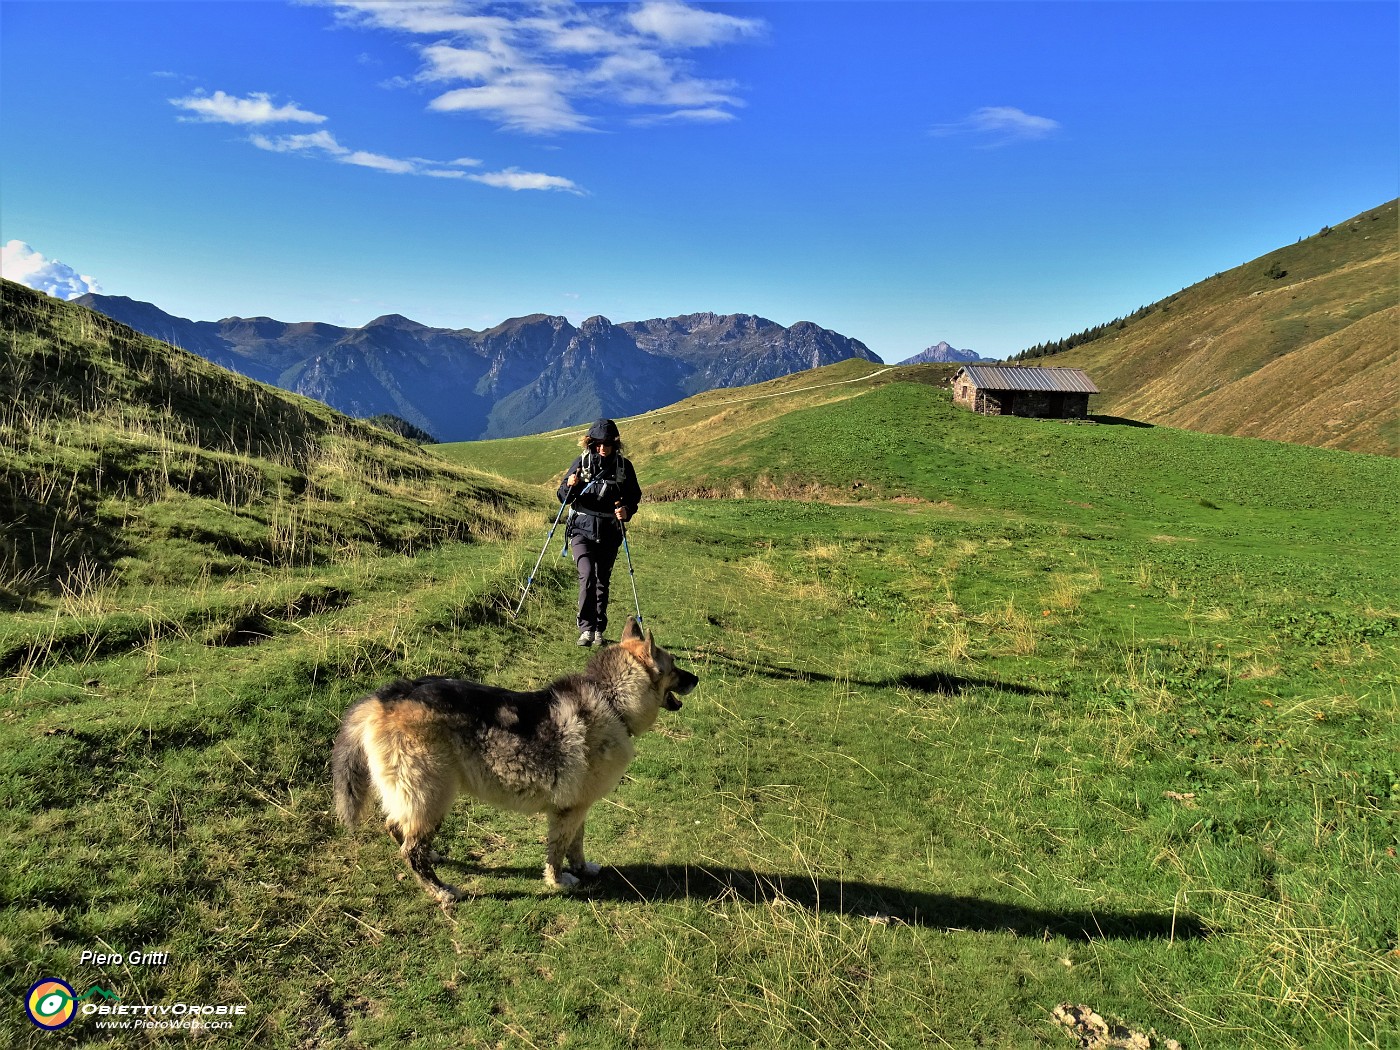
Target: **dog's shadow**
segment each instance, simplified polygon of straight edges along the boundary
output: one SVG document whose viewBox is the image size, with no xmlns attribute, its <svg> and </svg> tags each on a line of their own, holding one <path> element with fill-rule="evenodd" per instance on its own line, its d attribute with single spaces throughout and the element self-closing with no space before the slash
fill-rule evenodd
<svg viewBox="0 0 1400 1050">
<path fill-rule="evenodd" d="M 691 900 L 714 903 L 739 902 L 760 905 L 798 906 L 814 913 L 833 913 L 882 925 L 902 925 L 948 931 L 1005 932 L 1028 937 L 1060 936 L 1072 941 L 1117 940 L 1200 940 L 1212 932 L 1199 918 L 1188 913 L 1047 909 L 960 895 L 910 890 L 867 882 L 699 865 L 631 864 L 605 868 L 570 894 L 591 901 L 651 903 Z M 538 876 L 538 869 L 490 869 L 446 860 L 446 865 L 498 878 L 504 875 Z M 514 898 L 539 892 L 488 888 L 469 896 Z"/>
</svg>

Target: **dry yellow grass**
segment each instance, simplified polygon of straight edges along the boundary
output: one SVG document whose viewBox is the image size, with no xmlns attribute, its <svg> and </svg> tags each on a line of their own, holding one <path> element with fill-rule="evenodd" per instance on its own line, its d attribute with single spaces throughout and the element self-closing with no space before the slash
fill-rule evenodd
<svg viewBox="0 0 1400 1050">
<path fill-rule="evenodd" d="M 1326 231 L 1183 290 L 1122 330 L 1038 363 L 1085 368 L 1104 392 L 1092 405 L 1096 412 L 1189 429 L 1400 456 L 1400 241 L 1396 202 L 1392 201 Z"/>
</svg>

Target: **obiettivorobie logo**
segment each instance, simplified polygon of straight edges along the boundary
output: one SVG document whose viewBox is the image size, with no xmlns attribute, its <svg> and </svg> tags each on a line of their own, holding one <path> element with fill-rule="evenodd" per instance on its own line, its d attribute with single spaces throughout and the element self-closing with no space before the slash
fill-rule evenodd
<svg viewBox="0 0 1400 1050">
<path fill-rule="evenodd" d="M 29 991 L 26 1000 L 26 1011 L 31 1021 L 40 1028 L 47 1030 L 58 1030 L 70 1024 L 78 1014 L 78 1003 L 91 998 L 119 1002 L 120 998 L 112 992 L 95 985 L 81 996 L 77 996 L 71 985 L 57 978 L 45 978 L 34 984 Z"/>
<path fill-rule="evenodd" d="M 123 1004 L 119 995 L 96 984 L 79 996 L 70 984 L 60 979 L 49 977 L 36 982 L 30 989 L 25 1002 L 27 1015 L 34 1024 L 43 1030 L 56 1031 L 69 1025 L 80 1015 L 93 1021 L 98 1028 L 121 1029 L 152 1029 L 227 1030 L 233 1028 L 234 1019 L 246 1016 L 247 1004 L 218 1005 L 181 1002 L 165 1005 Z"/>
</svg>

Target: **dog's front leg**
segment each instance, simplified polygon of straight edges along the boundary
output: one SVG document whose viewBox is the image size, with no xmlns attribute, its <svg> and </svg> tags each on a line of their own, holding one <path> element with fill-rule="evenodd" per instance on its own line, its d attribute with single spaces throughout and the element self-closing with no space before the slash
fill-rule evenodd
<svg viewBox="0 0 1400 1050">
<path fill-rule="evenodd" d="M 582 859 L 583 826 L 587 810 L 581 807 L 550 811 L 547 838 L 547 853 L 544 875 L 545 882 L 552 888 L 559 889 L 576 887 L 579 883 L 578 875 L 563 870 L 566 855 L 571 862 L 576 860 L 576 871 L 589 874 L 597 872 L 586 872 Z"/>
<path fill-rule="evenodd" d="M 385 824 L 386 831 L 401 849 L 404 842 L 404 835 L 400 827 L 395 821 L 386 819 Z M 435 864 L 448 858 L 448 851 L 446 846 L 438 845 L 428 850 L 427 859 L 428 864 Z"/>
<path fill-rule="evenodd" d="M 435 873 L 433 866 L 434 853 L 431 848 L 431 840 L 437 829 L 435 828 L 420 837 L 405 833 L 400 852 L 421 886 L 442 905 L 454 904 L 460 897 L 460 892 L 457 887 L 444 884 Z"/>
</svg>

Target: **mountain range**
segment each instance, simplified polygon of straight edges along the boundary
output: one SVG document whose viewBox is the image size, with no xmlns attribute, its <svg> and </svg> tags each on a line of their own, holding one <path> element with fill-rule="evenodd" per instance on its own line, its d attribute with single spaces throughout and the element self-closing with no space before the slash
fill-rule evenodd
<svg viewBox="0 0 1400 1050">
<path fill-rule="evenodd" d="M 391 416 L 443 441 L 514 436 L 581 424 L 600 415 L 623 417 L 670 404 L 707 389 L 751 384 L 851 358 L 878 360 L 862 343 L 805 321 L 786 327 L 753 315 L 698 314 L 617 324 L 596 316 L 575 327 L 562 317 L 538 314 L 510 320 L 484 332 L 431 328 L 398 315 L 383 316 L 360 328 L 237 317 L 195 323 L 132 299 L 87 294 L 76 301 L 150 336 L 177 345 L 235 371 L 320 400 L 357 417 Z M 1086 369 L 1102 392 L 1090 406 L 1096 413 L 1175 427 L 1395 456 L 1400 455 L 1400 220 L 1393 200 L 1093 328 L 1025 351 L 1018 359 Z M 978 359 L 941 342 L 909 362 Z"/>
<path fill-rule="evenodd" d="M 973 362 L 987 360 L 979 356 L 975 351 L 955 348 L 945 341 L 939 343 L 924 350 L 900 362 L 901 365 L 908 365 L 934 363 L 952 363 Z"/>
<path fill-rule="evenodd" d="M 508 437 L 581 424 L 599 416 L 625 417 L 670 404 L 707 389 L 751 384 L 852 358 L 879 360 L 863 343 L 805 321 L 787 327 L 754 315 L 705 313 L 616 324 L 598 315 L 573 326 L 565 317 L 538 314 L 512 319 L 485 331 L 433 328 L 397 314 L 382 316 L 357 329 L 313 322 L 289 323 L 266 317 L 230 317 L 216 322 L 192 321 L 169 314 L 152 304 L 118 296 L 87 294 L 74 300 L 146 335 L 183 348 L 241 374 L 322 401 L 354 417 L 395 416 L 443 442 Z"/>
</svg>

